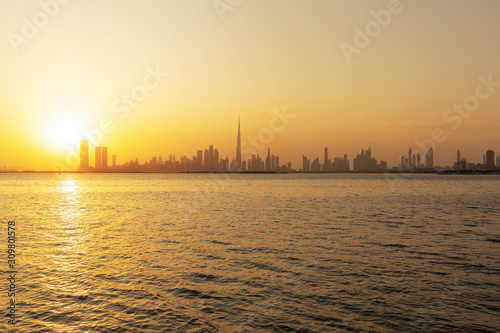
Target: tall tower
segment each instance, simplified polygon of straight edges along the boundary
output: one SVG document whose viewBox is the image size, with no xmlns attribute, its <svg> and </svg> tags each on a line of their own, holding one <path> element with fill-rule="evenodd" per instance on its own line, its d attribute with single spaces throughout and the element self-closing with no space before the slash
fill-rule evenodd
<svg viewBox="0 0 500 333">
<path fill-rule="evenodd" d="M 324 152 L 324 158 L 323 171 L 326 172 L 326 171 L 330 171 L 331 163 L 328 157 L 328 149 L 329 148 L 325 147 Z"/>
<path fill-rule="evenodd" d="M 99 146 L 95 148 L 95 168 L 96 170 L 100 170 L 102 167 L 102 148 L 103 147 Z"/>
<path fill-rule="evenodd" d="M 107 169 L 108 167 L 108 148 L 106 147 L 102 147 L 102 151 L 101 166 L 102 169 Z"/>
<path fill-rule="evenodd" d="M 240 168 L 241 166 L 242 159 L 241 152 L 241 141 L 240 122 L 240 115 L 238 118 L 238 129 L 237 142 L 236 155 L 236 159 L 237 167 Z"/>
<path fill-rule="evenodd" d="M 265 166 L 265 171 L 271 171 L 271 151 L 269 147 L 268 148 L 268 155 L 266 159 Z"/>
<path fill-rule="evenodd" d="M 431 147 L 426 153 L 426 168 L 428 169 L 432 169 L 433 167 L 433 147 Z"/>
<path fill-rule="evenodd" d="M 87 171 L 89 167 L 89 145 L 87 140 L 81 140 L 80 145 L 80 171 Z"/>
<path fill-rule="evenodd" d="M 494 170 L 495 168 L 495 160 L 494 162 L 495 155 L 494 151 L 490 150 L 489 149 L 486 153 L 486 158 L 485 165 L 486 169 L 490 170 Z"/>
</svg>

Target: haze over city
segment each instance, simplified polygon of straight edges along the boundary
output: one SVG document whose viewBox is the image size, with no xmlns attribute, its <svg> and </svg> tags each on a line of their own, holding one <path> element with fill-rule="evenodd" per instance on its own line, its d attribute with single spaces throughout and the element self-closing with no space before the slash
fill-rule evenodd
<svg viewBox="0 0 500 333">
<path fill-rule="evenodd" d="M 243 121 L 242 142 L 258 135 L 262 129 L 269 128 L 276 111 L 284 109 L 295 117 L 283 130 L 275 134 L 270 146 L 283 159 L 298 167 L 302 164 L 302 155 L 322 157 L 324 147 L 329 147 L 331 155 L 353 158 L 364 148 L 371 147 L 378 159 L 387 161 L 390 166 L 397 166 L 401 155 L 416 144 L 432 138 L 435 128 L 441 129 L 440 138 L 447 138 L 435 146 L 435 164 L 444 166 L 453 163 L 458 148 L 471 160 L 480 163 L 487 149 L 500 152 L 498 136 L 500 95 L 500 41 L 498 36 L 500 9 L 496 1 L 315 1 L 313 6 L 307 1 L 247 1 L 222 12 L 212 1 L 121 1 L 120 6 L 72 0 L 56 7 L 34 1 L 0 3 L 3 36 L 0 57 L 4 74 L 0 79 L 0 106 L 4 120 L 0 124 L 0 166 L 52 171 L 54 162 L 66 164 L 69 151 L 78 152 L 79 140 L 104 125 L 113 129 L 104 135 L 101 144 L 112 148 L 121 163 L 137 158 L 145 162 L 153 156 L 191 156 L 201 147 L 216 146 L 224 157 L 234 158 L 235 121 L 240 114 Z M 47 22 L 36 23 L 40 12 L 52 13 Z"/>
</svg>

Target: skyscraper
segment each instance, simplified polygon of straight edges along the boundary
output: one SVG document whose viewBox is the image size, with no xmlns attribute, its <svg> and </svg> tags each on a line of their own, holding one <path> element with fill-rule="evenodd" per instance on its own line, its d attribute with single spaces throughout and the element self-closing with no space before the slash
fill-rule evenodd
<svg viewBox="0 0 500 333">
<path fill-rule="evenodd" d="M 108 148 L 106 147 L 102 147 L 102 161 L 101 159 L 102 166 L 101 164 L 102 169 L 107 169 L 108 167 Z"/>
<path fill-rule="evenodd" d="M 89 145 L 87 140 L 81 140 L 80 145 L 80 171 L 87 171 L 89 167 Z"/>
<path fill-rule="evenodd" d="M 365 152 L 363 148 L 360 155 L 359 153 L 353 160 L 353 170 L 356 171 L 372 171 L 377 169 L 377 160 L 371 156 L 371 147 Z"/>
<path fill-rule="evenodd" d="M 99 146 L 95 148 L 95 168 L 96 170 L 100 170 L 102 167 L 102 148 L 103 147 Z"/>
<path fill-rule="evenodd" d="M 331 171 L 331 162 L 329 158 L 328 157 L 328 149 L 329 148 L 325 147 L 324 152 L 324 157 L 323 170 L 324 172 Z"/>
<path fill-rule="evenodd" d="M 268 150 L 268 155 L 266 159 L 265 166 L 266 164 L 265 171 L 269 172 L 270 170 L 271 172 L 271 152 L 269 147 Z"/>
<path fill-rule="evenodd" d="M 240 122 L 240 117 L 238 117 L 238 129 L 237 142 L 236 155 L 236 159 L 237 167 L 240 168 L 242 160 L 241 151 L 241 141 Z"/>
<path fill-rule="evenodd" d="M 431 147 L 426 153 L 426 168 L 428 169 L 432 169 L 434 167 L 433 164 L 433 148 Z"/>
<path fill-rule="evenodd" d="M 490 170 L 494 170 L 495 168 L 495 160 L 494 162 L 495 155 L 494 151 L 490 150 L 489 149 L 486 153 L 486 161 L 485 165 L 486 169 Z"/>
<path fill-rule="evenodd" d="M 412 168 L 413 166 L 413 155 L 411 147 L 410 146 L 408 153 L 408 160 L 409 166 L 407 167 Z"/>
<path fill-rule="evenodd" d="M 309 172 L 310 170 L 311 164 L 310 159 L 309 159 L 305 156 L 303 156 L 303 169 L 301 169 L 305 172 Z"/>
</svg>

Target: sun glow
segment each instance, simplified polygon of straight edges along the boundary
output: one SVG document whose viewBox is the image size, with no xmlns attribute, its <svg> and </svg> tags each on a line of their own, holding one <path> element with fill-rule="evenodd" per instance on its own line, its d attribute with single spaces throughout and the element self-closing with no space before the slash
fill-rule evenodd
<svg viewBox="0 0 500 333">
<path fill-rule="evenodd" d="M 53 149 L 59 150 L 77 146 L 79 141 L 82 139 L 83 133 L 86 127 L 86 122 L 83 116 L 71 109 L 66 109 L 56 113 L 47 119 L 43 126 L 44 136 L 46 144 L 50 146 Z"/>
</svg>

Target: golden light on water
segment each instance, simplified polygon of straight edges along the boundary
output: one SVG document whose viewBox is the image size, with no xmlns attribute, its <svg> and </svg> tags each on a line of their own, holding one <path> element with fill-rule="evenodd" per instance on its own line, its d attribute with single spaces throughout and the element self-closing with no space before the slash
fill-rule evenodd
<svg viewBox="0 0 500 333">
<path fill-rule="evenodd" d="M 81 186 L 78 180 L 74 179 L 73 176 L 66 176 L 60 181 L 57 193 L 59 197 L 55 207 L 57 214 L 56 224 L 52 226 L 52 232 L 55 237 L 60 243 L 51 257 L 52 265 L 55 269 L 60 277 L 51 278 L 47 283 L 47 287 L 64 297 L 78 297 L 86 295 L 86 291 L 89 283 L 82 274 L 85 270 L 86 260 L 88 249 L 88 240 L 92 237 L 92 233 L 88 233 L 88 227 L 85 222 L 81 199 Z M 74 308 L 79 308 L 76 304 Z"/>
</svg>

